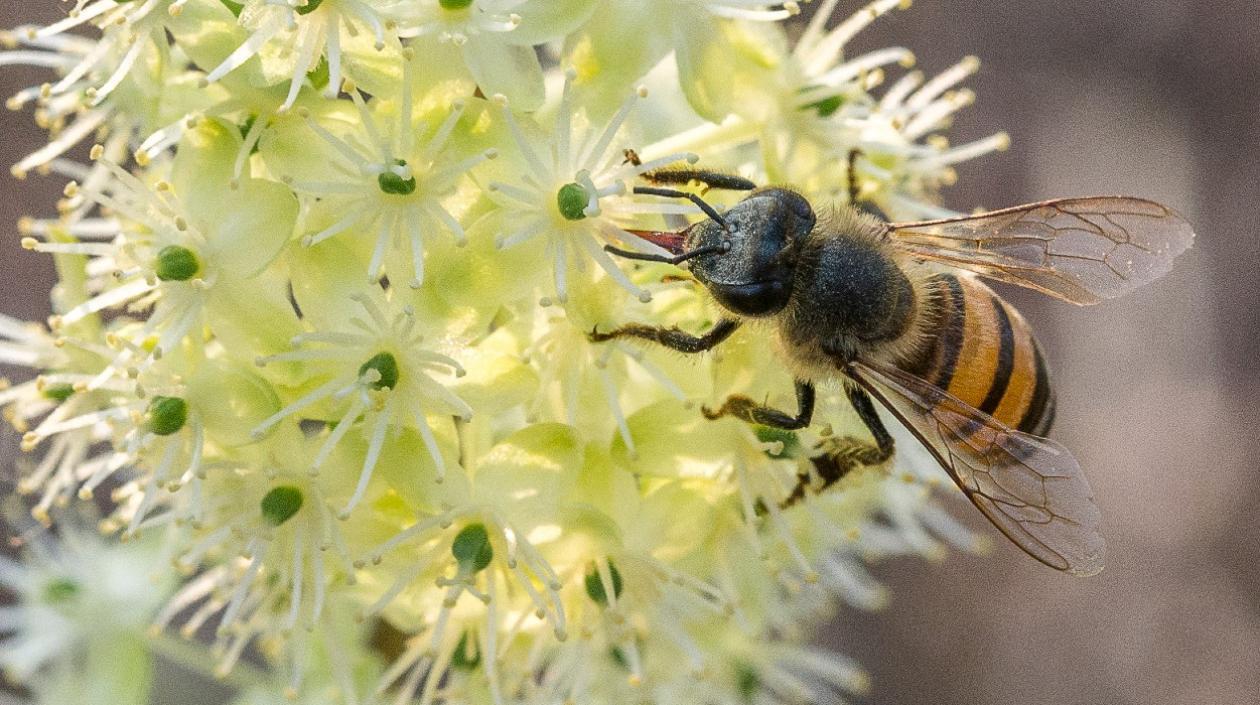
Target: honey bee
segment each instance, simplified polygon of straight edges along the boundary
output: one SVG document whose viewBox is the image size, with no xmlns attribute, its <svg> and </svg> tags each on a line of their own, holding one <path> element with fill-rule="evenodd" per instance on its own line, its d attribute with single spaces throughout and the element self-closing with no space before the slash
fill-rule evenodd
<svg viewBox="0 0 1260 705">
<path fill-rule="evenodd" d="M 1142 198 L 1107 196 L 1056 199 L 972 215 L 917 222 L 893 223 L 856 206 L 850 155 L 850 201 L 819 213 L 803 195 L 784 187 L 761 188 L 741 178 L 691 169 L 653 172 L 645 177 L 659 184 L 699 182 L 710 187 L 751 191 L 744 199 L 720 214 L 695 193 L 654 186 L 637 187 L 636 193 L 691 199 L 708 217 L 678 231 L 632 231 L 672 253 L 670 257 L 606 248 L 620 257 L 681 265 L 702 285 L 725 313 L 709 331 L 696 336 L 675 328 L 632 324 L 589 334 L 594 343 L 624 337 L 644 339 L 689 354 L 713 349 L 743 324 L 760 321 L 770 325 L 784 364 L 795 375 L 796 413 L 781 411 L 736 394 L 703 414 L 711 419 L 728 416 L 779 429 L 802 429 L 812 422 L 816 383 L 838 379 L 874 441 L 835 442 L 814 464 L 823 488 L 857 465 L 876 465 L 891 459 L 895 444 L 875 408 L 876 401 L 920 441 L 975 506 L 1010 540 L 1041 563 L 1077 575 L 1093 575 L 1103 568 L 1105 542 L 1099 531 L 1101 518 L 1085 476 L 1068 450 L 1047 438 L 1056 411 L 1048 366 L 1031 328 L 1017 310 L 981 281 L 980 277 L 1025 287 L 1081 306 L 1122 295 L 1165 274 L 1195 237 L 1189 224 L 1172 209 Z M 811 479 L 807 472 L 783 505 L 801 500 Z"/>
</svg>

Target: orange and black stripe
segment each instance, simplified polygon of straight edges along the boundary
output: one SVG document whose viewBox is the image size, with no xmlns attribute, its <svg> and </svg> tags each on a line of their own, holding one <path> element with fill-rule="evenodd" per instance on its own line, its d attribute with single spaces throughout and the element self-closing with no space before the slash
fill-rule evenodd
<svg viewBox="0 0 1260 705">
<path fill-rule="evenodd" d="M 1018 430 L 1039 435 L 1046 433 L 1053 418 L 1054 402 L 1047 366 L 1030 328 L 1018 312 L 977 279 L 948 274 L 934 276 L 931 284 L 935 289 L 934 325 L 937 335 L 917 362 L 906 369 L 975 408 Z"/>
</svg>

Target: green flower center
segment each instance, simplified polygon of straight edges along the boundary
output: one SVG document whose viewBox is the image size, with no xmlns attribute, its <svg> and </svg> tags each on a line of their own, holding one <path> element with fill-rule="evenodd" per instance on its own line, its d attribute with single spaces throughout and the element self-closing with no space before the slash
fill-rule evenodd
<svg viewBox="0 0 1260 705">
<path fill-rule="evenodd" d="M 459 564 L 461 572 L 474 573 L 479 572 L 489 566 L 493 558 L 493 551 L 486 528 L 481 524 L 470 524 L 461 530 L 454 539 L 451 551 Z"/>
<path fill-rule="evenodd" d="M 586 218 L 585 209 L 589 200 L 589 195 L 584 187 L 576 183 L 569 183 L 560 188 L 557 195 L 557 206 L 562 216 L 568 220 L 577 221 Z"/>
<path fill-rule="evenodd" d="M 417 181 L 414 176 L 408 179 L 404 179 L 392 171 L 385 171 L 378 176 L 378 184 L 381 191 L 388 194 L 395 195 L 409 195 L 415 192 L 417 185 Z M 395 165 L 401 167 L 407 166 L 406 160 L 395 160 Z"/>
<path fill-rule="evenodd" d="M 64 401 L 74 394 L 74 389 L 73 385 L 65 383 L 60 383 L 47 386 L 42 390 L 42 395 L 46 398 L 60 403 Z"/>
<path fill-rule="evenodd" d="M 451 658 L 451 667 L 458 670 L 471 671 L 475 669 L 480 665 L 481 657 L 477 642 L 475 640 L 470 642 L 466 631 L 462 636 Z"/>
<path fill-rule="evenodd" d="M 378 380 L 372 383 L 372 388 L 377 390 L 386 389 L 393 389 L 397 384 L 399 377 L 399 370 L 397 361 L 394 355 L 388 352 L 380 352 L 361 365 L 358 372 L 360 378 L 370 370 L 376 370 L 380 376 Z"/>
<path fill-rule="evenodd" d="M 261 510 L 264 520 L 272 526 L 277 527 L 283 524 L 293 517 L 301 508 L 303 504 L 303 494 L 298 488 L 291 486 L 277 486 L 269 491 L 263 498 L 260 503 Z"/>
<path fill-rule="evenodd" d="M 78 583 L 71 579 L 67 578 L 57 578 L 48 583 L 44 589 L 44 597 L 45 601 L 51 604 L 61 604 L 67 602 L 75 597 L 79 593 L 80 589 Z"/>
<path fill-rule="evenodd" d="M 755 671 L 747 665 L 740 664 L 736 666 L 737 689 L 745 702 L 751 703 L 760 688 L 760 681 Z"/>
<path fill-rule="evenodd" d="M 607 606 L 609 600 L 603 581 L 596 566 L 591 566 L 585 577 L 585 589 L 587 594 L 593 601 L 602 606 Z M 619 599 L 622 593 L 623 581 L 614 563 L 610 559 L 609 564 L 609 570 L 613 591 L 614 598 Z"/>
<path fill-rule="evenodd" d="M 319 62 L 315 68 L 308 72 L 307 76 L 313 88 L 320 91 L 324 90 L 328 85 L 330 81 L 330 66 L 326 57 L 321 55 Z"/>
<path fill-rule="evenodd" d="M 148 429 L 156 435 L 164 436 L 173 434 L 181 430 L 187 421 L 188 411 L 187 402 L 183 399 L 178 397 L 158 396 L 153 398 L 148 407 Z"/>
<path fill-rule="evenodd" d="M 297 14 L 305 16 L 318 9 L 324 0 L 307 0 L 307 3 L 303 6 L 296 8 Z"/>
<path fill-rule="evenodd" d="M 468 8 L 473 4 L 473 0 L 439 0 L 439 4 L 443 9 L 450 10 L 462 10 Z"/>
<path fill-rule="evenodd" d="M 799 457 L 801 449 L 799 438 L 795 432 L 767 426 L 754 426 L 754 431 L 758 440 L 764 443 L 780 442 L 783 448 L 775 455 L 766 450 L 768 456 L 776 458 L 790 458 Z"/>
<path fill-rule="evenodd" d="M 197 275 L 200 270 L 201 265 L 195 253 L 189 249 L 178 245 L 172 245 L 162 248 L 158 253 L 155 266 L 155 274 L 161 281 L 186 281 Z"/>
<path fill-rule="evenodd" d="M 837 111 L 844 102 L 843 98 L 837 95 L 819 101 L 805 106 L 805 109 L 815 109 L 820 117 L 824 118 L 829 117 Z"/>
</svg>

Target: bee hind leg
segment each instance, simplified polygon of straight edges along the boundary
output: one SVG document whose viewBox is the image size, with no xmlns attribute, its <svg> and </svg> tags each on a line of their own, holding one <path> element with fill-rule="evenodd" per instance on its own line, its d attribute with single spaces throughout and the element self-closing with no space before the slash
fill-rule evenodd
<svg viewBox="0 0 1260 705">
<path fill-rule="evenodd" d="M 746 396 L 736 395 L 729 397 L 717 411 L 704 407 L 702 411 L 706 418 L 712 420 L 730 415 L 748 422 L 789 430 L 793 430 L 806 427 L 811 423 L 815 400 L 815 387 L 810 383 L 798 379 L 795 386 L 799 412 L 794 416 L 784 412 L 758 403 Z"/>
<path fill-rule="evenodd" d="M 780 508 L 787 508 L 802 500 L 808 490 L 818 493 L 823 491 L 860 466 L 873 466 L 882 464 L 892 457 L 895 449 L 894 440 L 882 423 L 868 394 L 857 386 L 847 386 L 846 390 L 850 403 L 874 438 L 875 443 L 852 437 L 834 438 L 824 438 L 818 445 L 819 453 L 808 458 L 813 467 L 813 473 L 804 472 L 799 474 L 796 486 L 780 504 Z M 818 482 L 813 482 L 816 475 Z"/>
</svg>

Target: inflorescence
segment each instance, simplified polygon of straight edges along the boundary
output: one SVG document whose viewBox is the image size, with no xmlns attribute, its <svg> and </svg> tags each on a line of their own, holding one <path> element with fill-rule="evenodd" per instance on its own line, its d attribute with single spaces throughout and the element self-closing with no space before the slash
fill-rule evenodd
<svg viewBox="0 0 1260 705">
<path fill-rule="evenodd" d="M 975 96 L 958 85 L 979 67 L 971 56 L 929 79 L 903 47 L 850 56 L 848 40 L 905 0 L 876 0 L 843 19 L 838 0 L 774 3 L 739 0 L 76 0 L 64 21 L 0 34 L 0 64 L 38 67 L 48 77 L 11 97 L 11 109 L 31 108 L 50 140 L 12 168 L 68 182 L 54 215 L 21 221 L 22 246 L 53 257 L 60 277 L 46 325 L 0 317 L 0 363 L 35 373 L 0 390 L 6 420 L 23 435 L 18 487 L 42 534 L 77 499 L 108 507 L 95 521 L 109 542 L 61 527 L 68 550 L 36 549 L 25 564 L 0 562 L 0 578 L 21 600 L 3 611 L 0 665 L 50 699 L 84 674 L 55 665 L 77 649 L 168 648 L 179 634 L 208 649 L 218 674 L 240 685 L 247 703 L 278 695 L 350 703 L 758 703 L 834 701 L 869 687 L 856 663 L 808 645 L 809 629 L 835 598 L 871 610 L 887 599 L 863 564 L 886 554 L 937 555 L 945 542 L 969 548 L 975 541 L 931 502 L 932 464 L 866 469 L 786 510 L 779 505 L 823 437 L 862 432 L 838 389 L 825 390 L 815 429 L 771 435 L 734 420 L 706 421 L 699 407 L 734 393 L 779 400 L 793 385 L 756 330 L 739 331 L 720 353 L 687 360 L 651 347 L 588 342 L 590 330 L 636 320 L 705 328 L 717 313 L 682 269 L 610 258 L 604 246 L 659 254 L 633 231 L 679 229 L 701 213 L 691 202 L 634 193 L 660 170 L 698 167 L 796 187 L 817 203 L 848 197 L 847 155 L 859 149 L 855 190 L 895 218 L 935 217 L 954 164 L 1006 147 L 1005 134 L 953 147 L 941 132 Z M 99 682 L 140 678 L 123 666 L 89 674 Z M 138 585 L 109 555 L 155 579 Z M 241 662 L 252 645 L 269 672 Z M 702 194 L 720 209 L 739 196 Z"/>
</svg>

